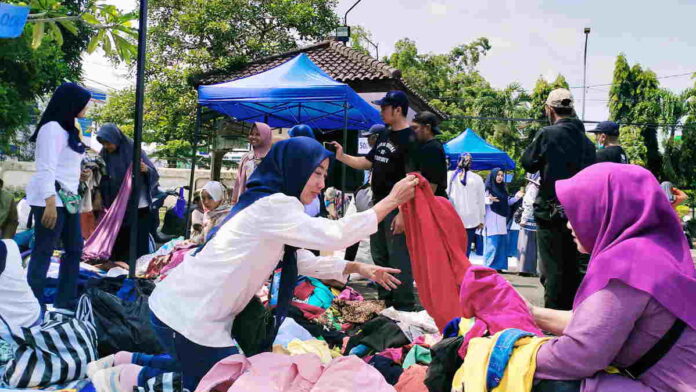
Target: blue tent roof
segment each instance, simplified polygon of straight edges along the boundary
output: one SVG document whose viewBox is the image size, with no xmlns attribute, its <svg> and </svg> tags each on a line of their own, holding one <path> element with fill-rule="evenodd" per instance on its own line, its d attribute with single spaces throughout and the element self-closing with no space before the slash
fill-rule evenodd
<svg viewBox="0 0 696 392">
<path fill-rule="evenodd" d="M 515 163 L 507 154 L 491 145 L 484 140 L 471 129 L 468 129 L 461 134 L 444 145 L 444 148 L 450 163 L 450 168 L 455 169 L 461 153 L 470 153 L 472 156 L 472 170 L 489 170 L 498 167 L 507 170 L 511 170 L 515 168 Z"/>
<path fill-rule="evenodd" d="M 234 81 L 199 87 L 198 91 L 200 104 L 245 122 L 266 122 L 272 127 L 288 128 L 298 124 L 307 124 L 318 129 L 344 129 L 346 124 L 344 105 L 348 105 L 348 129 L 361 130 L 382 122 L 378 111 L 364 100 L 347 85 L 334 80 L 315 64 L 303 53 L 268 71 Z"/>
</svg>

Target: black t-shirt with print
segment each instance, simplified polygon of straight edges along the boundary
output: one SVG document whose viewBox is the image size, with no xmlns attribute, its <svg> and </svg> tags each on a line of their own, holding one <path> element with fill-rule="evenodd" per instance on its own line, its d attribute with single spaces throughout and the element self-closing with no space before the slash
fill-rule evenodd
<svg viewBox="0 0 696 392">
<path fill-rule="evenodd" d="M 373 194 L 373 199 L 375 203 L 380 201 L 385 198 L 389 194 L 396 183 L 405 177 L 407 173 L 416 169 L 415 160 L 418 147 L 413 129 L 409 127 L 398 131 L 388 131 L 383 133 L 378 140 L 374 148 L 370 151 L 366 157 L 373 164 L 371 181 Z"/>
</svg>

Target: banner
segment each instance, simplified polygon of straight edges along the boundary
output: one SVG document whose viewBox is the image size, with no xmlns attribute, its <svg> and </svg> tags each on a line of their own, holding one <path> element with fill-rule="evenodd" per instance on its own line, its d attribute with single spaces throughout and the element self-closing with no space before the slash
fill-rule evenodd
<svg viewBox="0 0 696 392">
<path fill-rule="evenodd" d="M 0 38 L 15 38 L 21 35 L 30 10 L 29 7 L 10 5 L 11 4 L 0 3 Z"/>
</svg>

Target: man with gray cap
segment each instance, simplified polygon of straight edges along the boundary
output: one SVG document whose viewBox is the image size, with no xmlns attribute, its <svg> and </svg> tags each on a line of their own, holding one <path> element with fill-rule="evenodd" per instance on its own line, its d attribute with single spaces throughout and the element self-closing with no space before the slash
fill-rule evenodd
<svg viewBox="0 0 696 392">
<path fill-rule="evenodd" d="M 629 162 L 627 155 L 619 143 L 620 129 L 618 124 L 612 121 L 604 121 L 599 123 L 595 129 L 588 132 L 596 134 L 595 135 L 598 147 L 596 163 L 605 162 L 610 162 L 628 164 Z"/>
<path fill-rule="evenodd" d="M 595 163 L 596 155 L 593 143 L 587 138 L 583 123 L 575 117 L 573 97 L 568 89 L 556 89 L 549 94 L 544 110 L 551 125 L 541 129 L 521 158 L 522 165 L 527 172 L 532 173 L 539 171 L 541 175 L 539 192 L 534 205 L 534 214 L 538 227 L 537 233 L 539 252 L 541 260 L 542 283 L 545 288 L 545 307 L 562 310 L 571 310 L 575 294 L 583 277 L 583 268 L 586 258 L 578 252 L 571 233 L 567 226 L 568 220 L 557 198 L 555 188 L 556 181 L 570 178 L 583 169 Z"/>
</svg>

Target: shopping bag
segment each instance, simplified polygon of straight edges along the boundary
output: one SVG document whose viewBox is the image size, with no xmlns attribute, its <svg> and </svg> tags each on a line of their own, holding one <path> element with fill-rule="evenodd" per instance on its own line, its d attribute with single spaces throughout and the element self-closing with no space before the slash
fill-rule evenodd
<svg viewBox="0 0 696 392">
<path fill-rule="evenodd" d="M 10 342 L 14 347 L 14 357 L 7 365 L 4 376 L 4 384 L 11 388 L 27 388 L 44 387 L 56 384 L 61 384 L 85 378 L 88 363 L 97 360 L 97 334 L 94 323 L 90 301 L 84 295 L 80 300 L 75 317 L 56 312 L 47 312 L 42 324 L 29 328 L 21 328 L 20 333 L 14 333 L 5 320 L 0 318 L 12 336 Z"/>
</svg>

